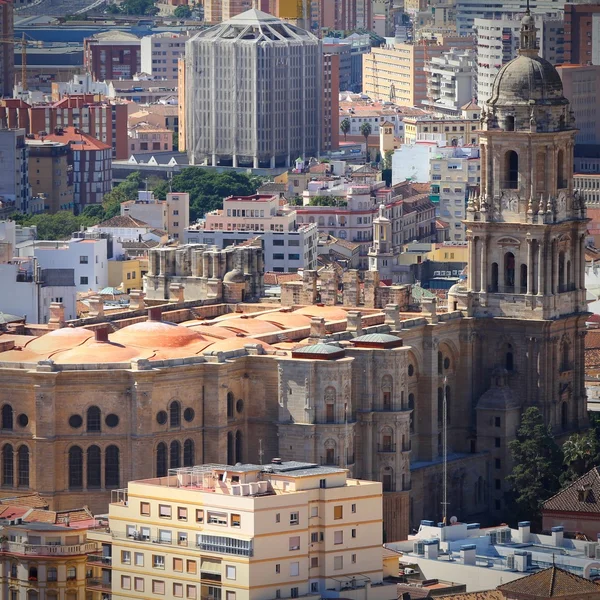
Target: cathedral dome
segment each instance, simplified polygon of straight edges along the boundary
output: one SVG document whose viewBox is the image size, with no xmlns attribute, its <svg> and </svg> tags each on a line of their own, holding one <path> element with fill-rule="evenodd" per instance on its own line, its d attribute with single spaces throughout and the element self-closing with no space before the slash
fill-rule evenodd
<svg viewBox="0 0 600 600">
<path fill-rule="evenodd" d="M 549 62 L 541 57 L 522 54 L 505 65 L 498 73 L 493 84 L 491 97 L 486 104 L 491 106 L 525 104 L 567 104 L 568 102 L 563 93 L 563 87 L 561 79 L 555 67 Z"/>
</svg>

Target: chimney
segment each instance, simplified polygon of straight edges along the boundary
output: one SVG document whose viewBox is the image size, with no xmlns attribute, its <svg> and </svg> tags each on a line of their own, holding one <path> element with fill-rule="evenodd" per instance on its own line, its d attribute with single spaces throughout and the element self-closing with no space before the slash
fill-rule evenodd
<svg viewBox="0 0 600 600">
<path fill-rule="evenodd" d="M 347 316 L 347 330 L 350 331 L 355 332 L 357 336 L 361 336 L 363 334 L 362 323 L 362 313 L 359 311 L 348 311 Z"/>
<path fill-rule="evenodd" d="M 527 572 L 528 568 L 531 563 L 531 552 L 523 551 L 514 551 L 514 567 L 516 571 L 523 573 Z"/>
<path fill-rule="evenodd" d="M 424 543 L 425 557 L 432 560 L 437 560 L 439 551 L 439 539 L 434 539 L 432 540 L 426 540 L 422 543 Z"/>
<path fill-rule="evenodd" d="M 103 326 L 96 329 L 95 330 L 95 341 L 101 343 L 99 342 L 103 342 L 105 343 L 109 341 L 108 336 L 108 328 L 107 326 Z"/>
<path fill-rule="evenodd" d="M 392 331 L 399 331 L 402 327 L 400 316 L 400 308 L 398 304 L 389 304 L 385 306 L 384 312 L 385 314 L 385 319 L 384 324 L 390 326 Z"/>
<path fill-rule="evenodd" d="M 326 337 L 325 319 L 319 317 L 312 317 L 311 319 L 309 336 L 315 344 L 320 339 Z"/>
<path fill-rule="evenodd" d="M 146 294 L 141 290 L 131 290 L 129 296 L 130 300 L 130 304 L 129 306 L 130 310 L 144 310 L 145 306 L 145 298 Z"/>
<path fill-rule="evenodd" d="M 557 547 L 562 547 L 563 543 L 564 535 L 564 526 L 555 526 L 551 528 L 552 544 Z"/>
<path fill-rule="evenodd" d="M 63 328 L 65 325 L 65 310 L 63 302 L 51 302 L 49 309 L 50 314 L 48 324 L 48 328 L 53 330 Z"/>
<path fill-rule="evenodd" d="M 101 296 L 97 295 L 98 296 L 92 296 L 88 299 L 89 305 L 89 317 L 99 317 L 104 316 L 104 302 Z"/>
<path fill-rule="evenodd" d="M 530 521 L 522 521 L 518 523 L 518 532 L 515 540 L 521 543 L 526 543 L 530 541 L 530 531 L 531 525 Z"/>
<path fill-rule="evenodd" d="M 273 458 L 271 462 L 273 464 L 279 465 L 282 464 L 282 459 L 277 457 L 275 458 Z"/>
<path fill-rule="evenodd" d="M 437 308 L 437 297 L 432 297 L 434 298 L 429 298 L 423 299 L 422 305 L 424 313 L 429 313 L 432 323 L 438 323 Z"/>
<path fill-rule="evenodd" d="M 468 544 L 466 545 L 462 545 L 460 549 L 460 554 L 464 565 L 476 565 L 476 548 L 477 548 L 475 544 Z"/>
<path fill-rule="evenodd" d="M 160 307 L 151 307 L 148 311 L 148 321 L 162 321 L 162 308 Z"/>
</svg>

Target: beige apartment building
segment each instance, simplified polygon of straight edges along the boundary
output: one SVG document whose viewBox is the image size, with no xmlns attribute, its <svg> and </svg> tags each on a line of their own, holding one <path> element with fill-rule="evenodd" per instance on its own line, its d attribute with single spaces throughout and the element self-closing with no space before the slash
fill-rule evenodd
<svg viewBox="0 0 600 600">
<path fill-rule="evenodd" d="M 109 591 L 114 598 L 175 598 L 227 600 L 269 600 L 273 598 L 319 597 L 327 591 L 336 590 L 347 599 L 396 599 L 396 583 L 384 583 L 382 533 L 382 483 L 347 478 L 347 469 L 276 459 L 271 464 L 208 465 L 170 469 L 167 476 L 131 482 L 126 490 L 117 490 L 110 505 L 106 531 L 91 531 L 88 538 L 101 543 L 103 558 L 91 560 L 95 573 L 88 588 L 98 600 Z"/>
<path fill-rule="evenodd" d="M 53 213 L 62 210 L 72 210 L 74 205 L 73 169 L 69 154 L 69 144 L 47 140 L 26 140 L 29 151 L 28 165 L 29 169 L 29 181 L 33 197 L 44 194 L 44 212 Z"/>
<path fill-rule="evenodd" d="M 404 118 L 404 144 L 410 144 L 427 141 L 436 142 L 445 142 L 452 146 L 475 145 L 479 144 L 479 134 L 481 109 L 473 103 L 468 103 L 462 107 L 462 117 L 434 117 L 429 115 L 415 116 L 408 116 Z"/>
<path fill-rule="evenodd" d="M 427 81 L 425 66 L 429 59 L 440 56 L 452 48 L 463 50 L 472 48 L 472 41 L 469 37 L 451 36 L 440 36 L 436 42 L 423 41 L 417 44 L 407 43 L 397 43 L 392 46 L 384 46 L 371 49 L 370 53 L 363 56 L 363 92 L 374 100 L 388 101 L 401 106 L 421 106 L 423 101 L 427 99 Z"/>
</svg>

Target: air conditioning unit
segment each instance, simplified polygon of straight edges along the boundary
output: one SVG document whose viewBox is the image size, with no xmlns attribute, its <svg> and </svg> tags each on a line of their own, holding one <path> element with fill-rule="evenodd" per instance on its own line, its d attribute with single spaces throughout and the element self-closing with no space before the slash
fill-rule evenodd
<svg viewBox="0 0 600 600">
<path fill-rule="evenodd" d="M 508 555 L 507 558 L 507 569 L 515 570 L 515 559 L 514 555 Z"/>
<path fill-rule="evenodd" d="M 441 272 L 439 271 L 434 271 L 434 277 L 440 276 L 441 274 Z"/>
<path fill-rule="evenodd" d="M 595 557 L 596 559 L 600 559 L 600 547 L 596 547 L 595 550 Z"/>
<path fill-rule="evenodd" d="M 413 552 L 418 555 L 424 555 L 424 543 L 421 541 L 419 541 L 414 543 L 413 548 Z"/>
<path fill-rule="evenodd" d="M 600 548 L 596 542 L 590 542 L 585 545 L 585 554 L 587 558 L 593 558 L 595 559 L 598 554 L 598 552 Z"/>
</svg>

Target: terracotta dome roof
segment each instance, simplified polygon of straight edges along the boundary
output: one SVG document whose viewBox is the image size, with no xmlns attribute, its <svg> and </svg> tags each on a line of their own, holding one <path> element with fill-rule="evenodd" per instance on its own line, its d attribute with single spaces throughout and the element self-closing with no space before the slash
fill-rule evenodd
<svg viewBox="0 0 600 600">
<path fill-rule="evenodd" d="M 239 269 L 233 269 L 225 274 L 223 279 L 223 283 L 245 283 L 245 277 L 243 272 Z"/>
<path fill-rule="evenodd" d="M 266 321 L 270 323 L 273 323 L 285 329 L 291 329 L 305 327 L 309 326 L 312 319 L 308 316 L 296 313 L 273 312 L 260 315 L 255 318 L 257 320 Z"/>
<path fill-rule="evenodd" d="M 564 96 L 562 81 L 555 67 L 549 62 L 539 56 L 520 55 L 502 67 L 496 76 L 493 84 L 491 96 L 487 103 L 491 106 L 509 106 L 517 104 L 567 104 L 568 102 Z"/>
<path fill-rule="evenodd" d="M 48 358 L 47 354 L 39 354 L 25 348 L 21 350 L 15 349 L 9 350 L 0 354 L 0 362 L 13 363 L 35 363 Z"/>
<path fill-rule="evenodd" d="M 147 320 L 143 322 L 133 324 L 123 328 L 114 333 L 110 337 L 111 341 L 129 346 L 134 346 L 151 349 L 174 348 L 197 342 L 203 341 L 203 337 L 198 333 L 191 329 L 171 322 Z"/>
<path fill-rule="evenodd" d="M 98 342 L 94 341 L 69 350 L 61 351 L 55 353 L 50 356 L 51 360 L 58 364 L 82 364 L 105 363 L 116 363 L 127 362 L 135 358 L 149 358 L 153 356 L 153 352 L 136 348 L 127 347 L 113 342 Z"/>
<path fill-rule="evenodd" d="M 196 320 L 192 321 L 187 321 L 180 324 L 203 336 L 207 336 L 215 338 L 224 339 L 236 336 L 236 332 L 226 328 L 217 323 L 213 324 L 209 324 L 205 322 Z"/>
<path fill-rule="evenodd" d="M 185 358 L 200 354 L 211 345 L 215 343 L 215 339 L 204 339 L 200 341 L 178 347 L 169 347 L 157 349 L 151 360 L 164 360 L 180 358 Z"/>
<path fill-rule="evenodd" d="M 304 306 L 292 312 L 296 314 L 306 315 L 312 317 L 321 317 L 328 321 L 347 320 L 347 312 L 340 308 L 332 306 L 323 306 L 311 305 L 309 306 Z"/>
<path fill-rule="evenodd" d="M 243 337 L 237 336 L 229 339 L 219 341 L 207 347 L 205 351 L 211 352 L 212 351 L 223 351 L 223 352 L 241 349 L 248 344 L 261 344 L 265 350 L 275 350 L 272 346 L 262 341 L 249 337 Z"/>
<path fill-rule="evenodd" d="M 82 344 L 89 339 L 94 337 L 94 332 L 88 329 L 80 328 L 65 327 L 50 332 L 29 342 L 26 347 L 28 351 L 47 356 L 51 353 L 60 350 L 65 350 L 73 348 Z"/>
<path fill-rule="evenodd" d="M 234 319 L 230 319 L 220 323 L 220 328 L 224 328 L 231 329 L 245 333 L 256 334 L 261 334 L 281 331 L 282 328 L 276 324 L 252 318 L 236 318 Z"/>
</svg>

